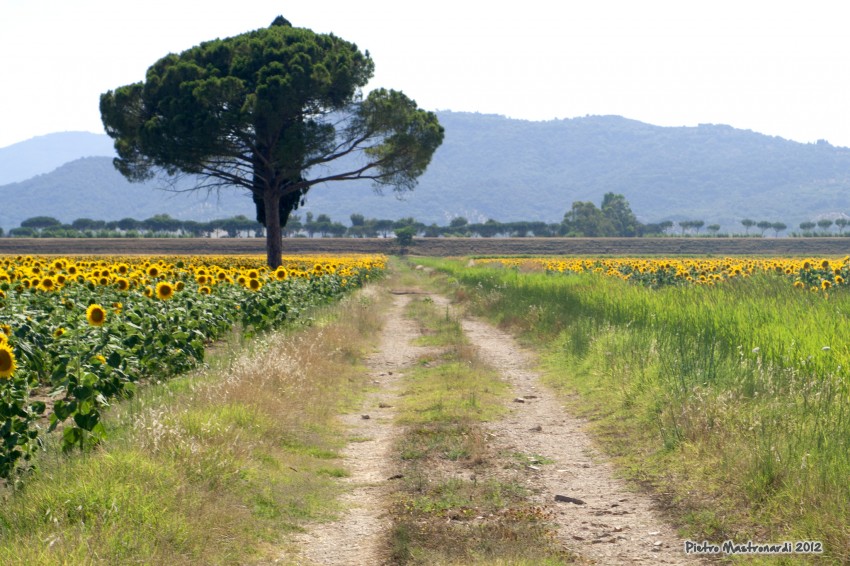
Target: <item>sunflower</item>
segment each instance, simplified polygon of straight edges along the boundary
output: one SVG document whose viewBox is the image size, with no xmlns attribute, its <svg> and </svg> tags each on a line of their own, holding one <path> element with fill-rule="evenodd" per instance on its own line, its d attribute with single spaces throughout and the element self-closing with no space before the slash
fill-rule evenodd
<svg viewBox="0 0 850 566">
<path fill-rule="evenodd" d="M 105 322 L 107 314 L 103 307 L 97 304 L 93 304 L 88 307 L 86 314 L 86 318 L 89 324 L 93 326 L 102 326 Z"/>
<path fill-rule="evenodd" d="M 7 324 L 0 324 L 0 333 L 4 334 L 6 337 L 11 336 L 12 333 L 11 326 Z"/>
<path fill-rule="evenodd" d="M 164 300 L 168 300 L 173 296 L 174 292 L 174 288 L 172 284 L 164 281 L 162 281 L 156 284 L 156 295 L 158 299 Z"/>
<path fill-rule="evenodd" d="M 199 293 L 208 295 L 211 294 L 211 288 L 208 286 L 200 286 L 198 290 Z"/>
<path fill-rule="evenodd" d="M 54 338 L 58 338 L 60 337 L 65 333 L 65 329 L 61 327 L 57 327 L 53 333 Z"/>
<path fill-rule="evenodd" d="M 57 282 L 50 277 L 46 277 L 46 278 L 42 280 L 39 286 L 42 290 L 47 291 L 54 291 L 57 287 Z"/>
<path fill-rule="evenodd" d="M 822 280 L 821 283 L 821 287 L 823 290 L 827 290 L 831 287 L 832 283 L 828 280 Z"/>
<path fill-rule="evenodd" d="M 283 267 L 279 266 L 274 273 L 275 278 L 278 280 L 285 280 L 288 276 L 287 270 Z"/>
<path fill-rule="evenodd" d="M 130 283 L 128 279 L 123 277 L 120 277 L 115 280 L 115 286 L 121 291 L 127 291 L 130 287 Z"/>
<path fill-rule="evenodd" d="M 254 291 L 258 291 L 262 286 L 261 282 L 257 279 L 249 279 L 248 285 L 247 285 L 250 290 Z"/>
<path fill-rule="evenodd" d="M 0 378 L 8 379 L 13 375 L 16 369 L 16 362 L 14 354 L 10 346 L 5 343 L 0 343 Z"/>
</svg>

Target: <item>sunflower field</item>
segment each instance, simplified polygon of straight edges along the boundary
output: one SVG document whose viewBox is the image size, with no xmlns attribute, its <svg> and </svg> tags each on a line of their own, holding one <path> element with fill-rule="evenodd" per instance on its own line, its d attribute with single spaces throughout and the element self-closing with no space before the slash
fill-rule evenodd
<svg viewBox="0 0 850 566">
<path fill-rule="evenodd" d="M 27 468 L 46 431 L 61 430 L 63 448 L 92 445 L 105 438 L 101 415 L 112 399 L 132 395 L 139 382 L 156 382 L 188 370 L 203 362 L 205 347 L 237 326 L 250 335 L 297 319 L 307 308 L 331 301 L 384 272 L 385 256 L 288 256 L 277 270 L 269 270 L 261 256 L 89 257 L 0 256 L 0 477 L 7 478 L 17 470 Z"/>
<path fill-rule="evenodd" d="M 840 259 L 820 258 L 490 258 L 475 260 L 478 265 L 494 265 L 526 271 L 544 271 L 551 274 L 597 273 L 652 287 L 675 285 L 712 285 L 733 279 L 763 274 L 777 274 L 786 276 L 795 287 L 816 292 L 827 291 L 834 285 L 847 285 L 850 280 L 850 255 Z"/>
</svg>

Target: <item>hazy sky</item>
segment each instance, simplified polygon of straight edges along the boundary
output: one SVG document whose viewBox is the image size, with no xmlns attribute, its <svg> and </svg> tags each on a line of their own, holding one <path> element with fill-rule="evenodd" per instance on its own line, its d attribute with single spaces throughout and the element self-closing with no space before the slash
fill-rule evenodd
<svg viewBox="0 0 850 566">
<path fill-rule="evenodd" d="M 846 4 L 838 1 L 682 0 L 527 0 L 521 2 L 444 0 L 414 2 L 394 0 L 206 0 L 200 3 L 177 0 L 0 0 L 0 148 L 45 133 L 73 130 L 103 132 L 97 107 L 101 92 L 144 79 L 147 67 L 169 52 L 179 52 L 208 39 L 230 36 L 268 25 L 280 13 L 298 27 L 333 33 L 370 51 L 377 68 L 371 85 L 402 90 L 426 109 L 474 111 L 532 120 L 614 114 L 661 126 L 692 126 L 702 123 L 720 123 L 803 142 L 825 139 L 835 145 L 850 146 L 850 34 L 847 30 Z"/>
</svg>

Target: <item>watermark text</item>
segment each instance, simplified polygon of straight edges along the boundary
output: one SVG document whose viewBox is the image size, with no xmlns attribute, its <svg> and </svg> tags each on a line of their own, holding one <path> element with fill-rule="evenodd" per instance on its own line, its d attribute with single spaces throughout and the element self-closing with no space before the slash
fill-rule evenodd
<svg viewBox="0 0 850 566">
<path fill-rule="evenodd" d="M 707 541 L 697 541 L 685 540 L 684 545 L 684 554 L 721 554 L 732 555 L 755 554 L 823 554 L 823 544 L 819 541 L 786 541 L 775 543 L 759 543 L 751 541 L 744 543 L 737 543 L 729 539 L 719 544 L 711 543 Z"/>
</svg>

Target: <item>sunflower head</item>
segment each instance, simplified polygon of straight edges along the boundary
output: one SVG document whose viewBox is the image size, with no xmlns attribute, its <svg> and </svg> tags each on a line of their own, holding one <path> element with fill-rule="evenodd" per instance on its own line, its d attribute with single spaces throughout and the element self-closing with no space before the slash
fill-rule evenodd
<svg viewBox="0 0 850 566">
<path fill-rule="evenodd" d="M 155 292 L 157 298 L 162 300 L 166 300 L 170 299 L 173 295 L 175 290 L 172 284 L 164 281 L 160 281 L 156 286 Z"/>
<path fill-rule="evenodd" d="M 11 378 L 15 372 L 17 366 L 15 356 L 9 344 L 5 343 L 0 343 L 0 378 L 7 379 Z"/>
<path fill-rule="evenodd" d="M 45 277 L 40 283 L 39 288 L 45 291 L 52 291 L 57 289 L 57 282 L 51 277 Z"/>
<path fill-rule="evenodd" d="M 98 304 L 91 304 L 86 311 L 86 318 L 88 323 L 93 326 L 101 326 L 105 323 L 107 314 L 104 308 Z"/>
<path fill-rule="evenodd" d="M 262 286 L 261 282 L 257 279 L 251 278 L 248 282 L 248 288 L 253 291 L 258 291 Z"/>
</svg>

